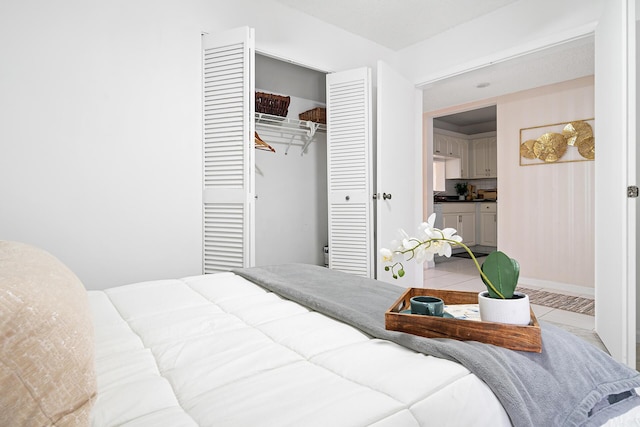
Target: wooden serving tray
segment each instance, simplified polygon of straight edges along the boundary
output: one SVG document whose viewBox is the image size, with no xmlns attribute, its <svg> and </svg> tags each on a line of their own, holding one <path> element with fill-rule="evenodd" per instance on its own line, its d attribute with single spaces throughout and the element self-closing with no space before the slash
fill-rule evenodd
<svg viewBox="0 0 640 427">
<path fill-rule="evenodd" d="M 446 318 L 406 313 L 401 313 L 401 311 L 410 309 L 410 298 L 414 296 L 426 295 L 433 296 L 443 299 L 445 305 L 464 304 L 478 304 L 478 292 L 454 291 L 420 288 L 410 288 L 385 312 L 385 329 L 399 331 L 429 338 L 449 338 L 459 340 L 472 340 L 495 345 L 514 350 L 542 353 L 542 344 L 540 327 L 532 309 L 531 313 L 531 323 L 525 326 L 450 318 Z"/>
</svg>

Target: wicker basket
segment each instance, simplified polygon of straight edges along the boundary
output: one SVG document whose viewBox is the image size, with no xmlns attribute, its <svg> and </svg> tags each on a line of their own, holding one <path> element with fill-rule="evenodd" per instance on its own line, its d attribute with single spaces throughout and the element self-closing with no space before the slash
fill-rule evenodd
<svg viewBox="0 0 640 427">
<path fill-rule="evenodd" d="M 261 92 L 255 92 L 255 112 L 270 114 L 285 117 L 288 115 L 288 109 L 290 102 L 290 97 Z"/>
<path fill-rule="evenodd" d="M 317 107 L 317 108 L 312 109 L 299 114 L 299 120 L 307 120 L 319 123 L 326 124 L 326 108 Z"/>
</svg>

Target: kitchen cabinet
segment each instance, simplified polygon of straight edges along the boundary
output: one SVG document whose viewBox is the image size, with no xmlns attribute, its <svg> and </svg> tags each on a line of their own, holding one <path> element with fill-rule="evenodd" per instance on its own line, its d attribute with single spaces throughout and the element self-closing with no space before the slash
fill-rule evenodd
<svg viewBox="0 0 640 427">
<path fill-rule="evenodd" d="M 448 156 L 459 158 L 462 156 L 462 148 L 463 142 L 455 139 L 451 139 L 448 143 L 447 146 Z"/>
<path fill-rule="evenodd" d="M 463 151 L 467 148 L 467 144 L 466 140 L 453 136 L 434 132 L 434 150 L 433 154 L 436 155 L 461 158 L 463 154 Z"/>
<path fill-rule="evenodd" d="M 446 157 L 446 179 L 469 178 L 468 157 L 469 159 L 469 147 L 466 139 L 456 137 L 452 135 L 447 135 L 439 133 L 434 133 L 434 155 Z"/>
<path fill-rule="evenodd" d="M 468 174 L 465 173 L 467 168 L 463 165 L 462 159 L 458 158 L 448 158 L 445 163 L 445 179 L 453 179 L 468 178 Z"/>
<path fill-rule="evenodd" d="M 468 246 L 476 245 L 476 208 L 475 203 L 456 202 L 452 203 L 441 203 L 442 208 L 443 228 L 455 228 L 458 235 L 462 236 L 464 244 Z"/>
<path fill-rule="evenodd" d="M 493 136 L 474 139 L 470 142 L 471 164 L 472 165 L 471 178 L 478 178 L 497 177 L 497 144 L 496 137 Z"/>
<path fill-rule="evenodd" d="M 480 203 L 480 245 L 496 247 L 497 245 L 497 203 Z"/>
<path fill-rule="evenodd" d="M 447 143 L 446 139 L 442 138 L 442 136 L 437 134 L 434 134 L 433 149 L 433 154 L 435 155 L 439 155 L 444 156 L 446 153 L 448 149 L 447 148 Z"/>
</svg>

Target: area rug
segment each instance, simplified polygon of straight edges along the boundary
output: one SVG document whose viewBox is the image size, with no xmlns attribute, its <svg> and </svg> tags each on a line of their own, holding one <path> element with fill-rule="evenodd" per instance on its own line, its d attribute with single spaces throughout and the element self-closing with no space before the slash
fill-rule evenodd
<svg viewBox="0 0 640 427">
<path fill-rule="evenodd" d="M 460 252 L 452 254 L 452 257 L 456 257 L 460 258 L 471 259 L 471 257 L 466 251 L 464 252 Z M 487 253 L 472 252 L 476 258 L 484 257 L 488 255 Z"/>
<path fill-rule="evenodd" d="M 584 297 L 572 296 L 526 288 L 518 287 L 516 290 L 528 294 L 531 303 L 534 304 L 573 312 L 593 316 L 595 315 L 595 303 L 594 299 Z"/>
</svg>

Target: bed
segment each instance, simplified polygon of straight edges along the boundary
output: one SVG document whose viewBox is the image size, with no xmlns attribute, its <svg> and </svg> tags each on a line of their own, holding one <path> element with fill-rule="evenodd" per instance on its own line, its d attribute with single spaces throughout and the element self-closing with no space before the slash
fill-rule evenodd
<svg viewBox="0 0 640 427">
<path fill-rule="evenodd" d="M 404 290 L 398 287 L 314 266 L 296 265 L 268 266 L 178 279 L 158 280 L 87 292 L 73 273 L 48 252 L 16 242 L 0 242 L 0 304 L 2 347 L 0 355 L 0 425 L 113 426 L 390 426 L 627 425 L 640 422 L 640 403 L 635 389 L 640 387 L 640 375 L 586 343 L 551 326 L 543 325 L 543 354 L 509 351 L 481 343 L 427 339 L 384 329 L 384 312 Z M 566 380 L 578 376 L 581 381 Z"/>
</svg>

